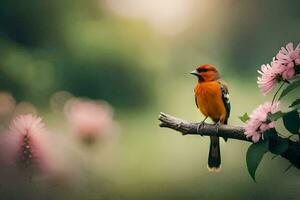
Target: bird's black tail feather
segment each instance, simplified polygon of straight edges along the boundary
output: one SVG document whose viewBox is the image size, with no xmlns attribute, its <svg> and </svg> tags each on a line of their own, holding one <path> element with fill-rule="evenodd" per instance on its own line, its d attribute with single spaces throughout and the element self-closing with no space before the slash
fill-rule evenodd
<svg viewBox="0 0 300 200">
<path fill-rule="evenodd" d="M 210 139 L 211 142 L 210 145 L 208 160 L 208 170 L 212 172 L 219 172 L 221 168 L 221 159 L 220 150 L 219 137 L 215 136 L 211 136 Z"/>
</svg>

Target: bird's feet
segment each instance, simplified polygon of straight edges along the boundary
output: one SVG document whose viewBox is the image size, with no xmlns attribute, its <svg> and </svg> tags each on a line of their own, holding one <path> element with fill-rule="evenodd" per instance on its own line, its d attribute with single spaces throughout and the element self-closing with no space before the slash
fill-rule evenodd
<svg viewBox="0 0 300 200">
<path fill-rule="evenodd" d="M 215 122 L 216 133 L 218 134 L 220 126 L 221 126 L 221 122 L 219 120 L 216 124 Z"/>
<path fill-rule="evenodd" d="M 197 128 L 197 133 L 200 134 L 202 136 L 204 135 L 198 132 L 200 131 L 198 130 L 202 129 L 200 128 L 205 125 L 205 121 L 207 118 L 207 117 L 201 122 L 200 123 Z"/>
</svg>

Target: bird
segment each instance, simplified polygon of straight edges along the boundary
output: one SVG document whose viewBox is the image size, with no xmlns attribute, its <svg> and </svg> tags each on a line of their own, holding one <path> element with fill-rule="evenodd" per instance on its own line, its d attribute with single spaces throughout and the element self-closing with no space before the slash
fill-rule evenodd
<svg viewBox="0 0 300 200">
<path fill-rule="evenodd" d="M 228 87 L 227 85 L 221 77 L 217 69 L 213 65 L 209 64 L 202 64 L 197 67 L 191 74 L 196 76 L 199 79 L 194 89 L 195 97 L 195 102 L 198 109 L 205 117 L 198 127 L 197 132 L 204 124 L 206 119 L 209 118 L 215 123 L 217 130 L 221 124 L 227 124 L 230 113 L 231 108 Z M 215 136 L 210 136 L 210 144 L 207 167 L 210 172 L 219 172 L 221 169 L 221 159 L 219 137 Z M 225 142 L 228 139 L 224 138 Z"/>
</svg>

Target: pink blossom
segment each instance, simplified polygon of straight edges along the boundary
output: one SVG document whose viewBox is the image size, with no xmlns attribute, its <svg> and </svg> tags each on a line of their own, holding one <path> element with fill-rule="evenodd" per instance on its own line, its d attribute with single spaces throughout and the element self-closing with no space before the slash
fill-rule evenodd
<svg viewBox="0 0 300 200">
<path fill-rule="evenodd" d="M 103 138 L 110 134 L 113 127 L 112 112 L 111 108 L 107 104 L 89 100 L 70 99 L 65 106 L 65 114 L 68 120 L 73 132 L 77 134 L 80 138 L 89 143 L 92 143 L 96 141 L 96 139 L 100 137 Z"/>
<path fill-rule="evenodd" d="M 300 43 L 297 45 L 295 49 L 294 50 L 293 42 L 292 44 L 291 42 L 287 44 L 285 48 L 283 46 L 276 56 L 276 58 L 281 64 L 281 74 L 283 79 L 288 80 L 294 77 L 295 75 L 295 65 L 300 65 Z"/>
<path fill-rule="evenodd" d="M 251 138 L 253 142 L 258 142 L 262 135 L 262 133 L 271 128 L 275 128 L 275 122 L 271 122 L 267 121 L 268 113 L 274 113 L 278 111 L 279 107 L 279 102 L 277 101 L 272 104 L 271 102 L 267 102 L 261 105 L 252 112 L 248 121 L 245 126 L 245 134 L 247 138 Z"/>
<path fill-rule="evenodd" d="M 14 165 L 21 169 L 29 169 L 34 171 L 37 170 L 40 172 L 46 172 L 48 169 L 48 154 L 45 148 L 46 142 L 44 136 L 45 131 L 44 124 L 41 118 L 30 115 L 20 115 L 13 120 L 8 131 L 7 136 L 4 141 L 5 150 L 7 155 L 6 156 L 9 165 Z"/>
<path fill-rule="evenodd" d="M 259 71 L 258 69 L 258 73 L 262 76 L 257 78 L 257 82 L 260 89 L 263 95 L 267 95 L 275 86 L 278 81 L 278 77 L 280 73 L 278 62 L 274 61 L 271 63 L 271 67 L 269 64 L 263 65 L 261 66 L 261 70 Z"/>
</svg>

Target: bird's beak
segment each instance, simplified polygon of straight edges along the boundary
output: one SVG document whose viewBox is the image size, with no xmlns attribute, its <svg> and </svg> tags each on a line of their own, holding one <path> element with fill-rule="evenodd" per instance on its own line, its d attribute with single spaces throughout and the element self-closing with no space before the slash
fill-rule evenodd
<svg viewBox="0 0 300 200">
<path fill-rule="evenodd" d="M 199 73 L 195 70 L 189 73 L 196 76 L 199 76 Z"/>
</svg>

